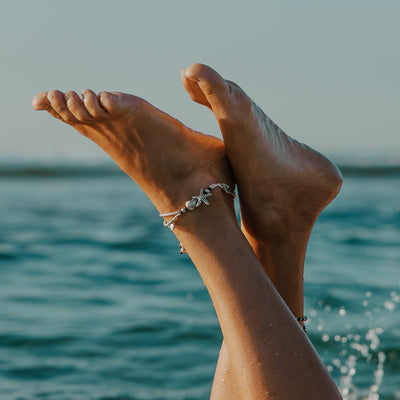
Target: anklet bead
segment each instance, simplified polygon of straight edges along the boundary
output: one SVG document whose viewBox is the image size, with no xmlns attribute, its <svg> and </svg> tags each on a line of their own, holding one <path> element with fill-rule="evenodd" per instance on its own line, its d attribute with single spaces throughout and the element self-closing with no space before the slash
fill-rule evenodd
<svg viewBox="0 0 400 400">
<path fill-rule="evenodd" d="M 185 205 L 187 209 L 191 211 L 195 209 L 196 207 L 196 201 L 194 200 L 190 200 L 188 201 L 187 201 Z"/>
<path fill-rule="evenodd" d="M 192 196 L 191 200 L 186 201 L 185 206 L 179 210 L 168 213 L 162 214 L 158 214 L 162 217 L 173 217 L 168 221 L 164 221 L 163 225 L 168 228 L 172 231 L 176 228 L 174 223 L 180 216 L 188 211 L 193 211 L 200 207 L 203 203 L 208 206 L 211 203 L 206 199 L 212 195 L 211 190 L 218 187 L 230 195 L 235 199 L 236 196 L 234 192 L 230 190 L 229 184 L 221 183 L 215 183 L 210 185 L 205 189 L 201 189 L 199 196 Z M 186 251 L 181 243 L 179 246 L 180 250 L 180 254 L 186 253 Z"/>
</svg>

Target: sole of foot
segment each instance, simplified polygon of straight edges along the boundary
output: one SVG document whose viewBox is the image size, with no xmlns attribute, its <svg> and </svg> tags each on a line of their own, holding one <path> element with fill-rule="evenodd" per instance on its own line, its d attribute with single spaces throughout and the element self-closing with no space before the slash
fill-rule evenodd
<svg viewBox="0 0 400 400">
<path fill-rule="evenodd" d="M 214 114 L 218 122 L 224 139 L 225 147 L 237 180 L 241 202 L 242 226 L 246 234 L 259 240 L 269 240 L 274 236 L 278 238 L 283 237 L 294 231 L 303 232 L 308 235 L 316 219 L 322 210 L 339 192 L 342 182 L 342 175 L 333 163 L 320 153 L 286 135 L 249 97 L 238 85 L 223 78 L 211 68 L 202 64 L 195 64 L 181 72 L 183 84 L 193 101 L 208 107 Z"/>
</svg>

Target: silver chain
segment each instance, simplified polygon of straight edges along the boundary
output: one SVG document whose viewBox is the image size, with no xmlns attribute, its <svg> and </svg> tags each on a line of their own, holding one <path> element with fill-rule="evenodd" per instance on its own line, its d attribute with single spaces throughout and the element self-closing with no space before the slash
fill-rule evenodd
<svg viewBox="0 0 400 400">
<path fill-rule="evenodd" d="M 163 222 L 163 225 L 173 231 L 175 227 L 174 222 L 183 214 L 189 211 L 194 211 L 203 204 L 208 205 L 210 204 L 207 199 L 212 195 L 211 191 L 218 187 L 226 193 L 230 195 L 235 199 L 236 195 L 230 188 L 228 184 L 222 183 L 215 183 L 210 185 L 205 189 L 201 189 L 199 196 L 192 196 L 192 199 L 187 201 L 184 207 L 176 211 L 171 212 L 163 214 L 158 214 L 162 217 L 173 217 L 169 220 Z M 186 252 L 182 244 L 180 242 L 180 255 Z"/>
</svg>

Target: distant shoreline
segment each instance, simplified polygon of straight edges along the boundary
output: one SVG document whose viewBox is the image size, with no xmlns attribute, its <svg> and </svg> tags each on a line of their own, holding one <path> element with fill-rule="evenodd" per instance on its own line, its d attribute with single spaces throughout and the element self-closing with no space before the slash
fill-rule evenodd
<svg viewBox="0 0 400 400">
<path fill-rule="evenodd" d="M 124 175 L 124 173 L 115 165 L 111 163 L 97 163 L 87 165 L 81 164 L 77 165 L 67 164 L 45 163 L 23 163 L 12 163 L 0 165 L 0 177 L 16 177 L 48 178 L 55 177 L 59 178 L 66 177 L 100 177 Z M 400 165 L 361 165 L 339 164 L 339 167 L 344 176 L 371 177 L 384 177 L 395 176 L 400 177 Z"/>
</svg>

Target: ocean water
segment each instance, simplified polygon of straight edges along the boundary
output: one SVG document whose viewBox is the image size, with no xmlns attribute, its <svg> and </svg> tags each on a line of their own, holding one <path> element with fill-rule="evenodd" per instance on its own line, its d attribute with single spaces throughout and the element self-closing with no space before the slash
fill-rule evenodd
<svg viewBox="0 0 400 400">
<path fill-rule="evenodd" d="M 0 169 L 0 400 L 169 400 L 208 399 L 221 340 L 221 335 L 212 305 L 204 286 L 188 257 L 177 255 L 177 241 L 168 229 L 163 228 L 160 217 L 142 192 L 127 176 L 107 168 L 10 168 Z M 400 399 L 400 173 L 398 169 L 363 170 L 347 168 L 342 192 L 320 217 L 311 237 L 306 263 L 305 298 L 308 334 L 340 388 L 345 399 Z"/>
</svg>

